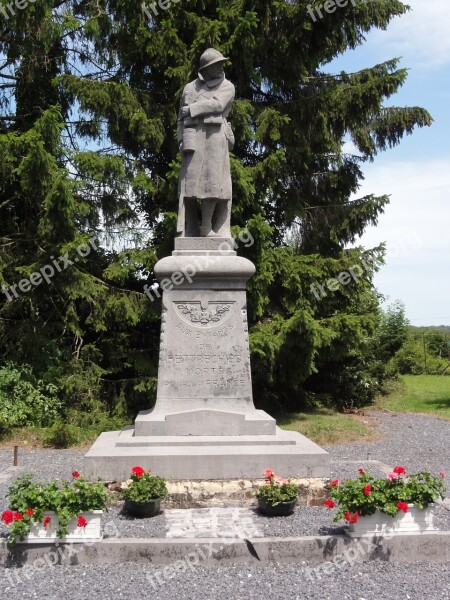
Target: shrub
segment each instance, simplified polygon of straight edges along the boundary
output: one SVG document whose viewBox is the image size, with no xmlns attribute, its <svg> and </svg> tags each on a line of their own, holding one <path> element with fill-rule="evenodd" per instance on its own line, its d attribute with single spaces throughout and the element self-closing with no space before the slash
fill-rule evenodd
<svg viewBox="0 0 450 600">
<path fill-rule="evenodd" d="M 400 374 L 410 374 L 414 375 L 425 374 L 439 374 L 448 364 L 448 360 L 430 354 L 426 348 L 424 348 L 423 340 L 417 338 L 409 337 L 401 349 L 396 353 L 391 362 L 398 370 Z"/>
<path fill-rule="evenodd" d="M 68 424 L 57 424 L 48 430 L 43 436 L 43 441 L 46 446 L 62 449 L 66 449 L 79 444 L 83 439 L 83 432 L 79 427 Z"/>
<path fill-rule="evenodd" d="M 47 426 L 53 424 L 58 417 L 61 407 L 61 403 L 57 395 L 57 389 L 55 385 L 38 380 L 34 376 L 31 368 L 27 365 L 18 365 L 9 362 L 0 368 L 0 432 L 6 432 L 15 427 L 34 426 Z"/>
</svg>

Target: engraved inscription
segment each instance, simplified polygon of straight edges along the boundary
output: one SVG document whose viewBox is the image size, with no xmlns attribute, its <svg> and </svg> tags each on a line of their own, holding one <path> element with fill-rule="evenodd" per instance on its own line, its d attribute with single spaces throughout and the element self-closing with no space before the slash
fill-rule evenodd
<svg viewBox="0 0 450 600">
<path fill-rule="evenodd" d="M 246 311 L 239 302 L 232 299 L 214 296 L 204 300 L 196 296 L 189 298 L 187 294 L 179 300 L 172 299 L 169 310 L 163 319 L 162 330 L 166 342 L 161 348 L 158 393 L 167 398 L 251 398 L 251 383 L 250 360 L 247 337 Z"/>
<path fill-rule="evenodd" d="M 242 388 L 246 386 L 248 382 L 243 376 L 242 378 L 233 378 L 227 379 L 223 378 L 213 379 L 208 379 L 193 381 L 185 381 L 181 380 L 173 381 L 168 381 L 164 383 L 164 386 L 173 390 L 188 389 L 202 389 L 209 388 L 221 390 L 233 389 L 238 388 Z"/>
<path fill-rule="evenodd" d="M 220 329 L 216 329 L 211 331 L 195 331 L 186 326 L 179 322 L 176 327 L 177 332 L 181 333 L 185 337 L 193 339 L 197 339 L 221 337 L 227 337 L 233 328 L 233 326 L 230 322 L 227 326 Z"/>
</svg>

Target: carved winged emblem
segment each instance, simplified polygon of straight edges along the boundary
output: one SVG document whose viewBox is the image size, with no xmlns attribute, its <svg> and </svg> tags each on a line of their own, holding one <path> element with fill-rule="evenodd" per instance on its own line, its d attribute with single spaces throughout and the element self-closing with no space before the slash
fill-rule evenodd
<svg viewBox="0 0 450 600">
<path fill-rule="evenodd" d="M 195 301 L 197 302 L 175 303 L 177 313 L 187 322 L 194 325 L 202 327 L 213 327 L 223 323 L 229 314 L 234 303 L 230 302 L 205 302 Z"/>
</svg>

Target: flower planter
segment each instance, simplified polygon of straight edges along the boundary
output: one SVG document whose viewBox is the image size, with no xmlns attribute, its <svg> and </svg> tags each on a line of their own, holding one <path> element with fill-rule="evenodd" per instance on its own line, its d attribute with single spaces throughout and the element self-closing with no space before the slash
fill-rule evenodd
<svg viewBox="0 0 450 600">
<path fill-rule="evenodd" d="M 46 529 L 42 523 L 32 523 L 30 533 L 22 540 L 16 540 L 20 544 L 37 544 L 57 542 L 60 543 L 82 543 L 99 541 L 102 539 L 101 528 L 101 518 L 104 511 L 85 512 L 82 516 L 86 519 L 87 523 L 86 527 L 77 527 L 78 518 L 72 519 L 68 526 L 69 534 L 63 538 L 57 538 L 56 533 L 59 523 L 56 513 L 52 512 L 46 512 L 43 516 L 48 516 L 52 519 Z"/>
<path fill-rule="evenodd" d="M 157 498 L 159 499 L 150 500 L 144 503 L 137 503 L 127 499 L 125 499 L 125 508 L 128 513 L 132 516 L 140 518 L 147 518 L 152 517 L 159 513 L 160 510 L 161 498 Z"/>
<path fill-rule="evenodd" d="M 412 504 L 408 504 L 408 513 L 401 512 L 394 517 L 392 517 L 380 511 L 376 511 L 373 515 L 360 517 L 357 524 L 350 524 L 346 530 L 346 534 L 351 537 L 394 535 L 405 535 L 415 533 L 430 533 L 438 530 L 434 525 L 434 519 L 436 508 L 436 504 L 431 504 L 425 509 L 421 509 Z"/>
<path fill-rule="evenodd" d="M 266 502 L 260 498 L 258 498 L 258 506 L 260 511 L 264 514 L 268 516 L 287 516 L 293 513 L 297 503 L 297 499 L 287 502 L 282 502 L 274 506 L 271 504 Z"/>
</svg>

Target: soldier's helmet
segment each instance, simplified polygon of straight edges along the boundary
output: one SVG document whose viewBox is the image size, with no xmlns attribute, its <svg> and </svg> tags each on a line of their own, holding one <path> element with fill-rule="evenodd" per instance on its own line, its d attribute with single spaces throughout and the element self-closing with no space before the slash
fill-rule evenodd
<svg viewBox="0 0 450 600">
<path fill-rule="evenodd" d="M 200 59 L 200 71 L 214 64 L 221 62 L 225 62 L 229 60 L 229 59 L 225 57 L 218 51 L 212 48 L 208 48 L 203 54 Z"/>
</svg>

